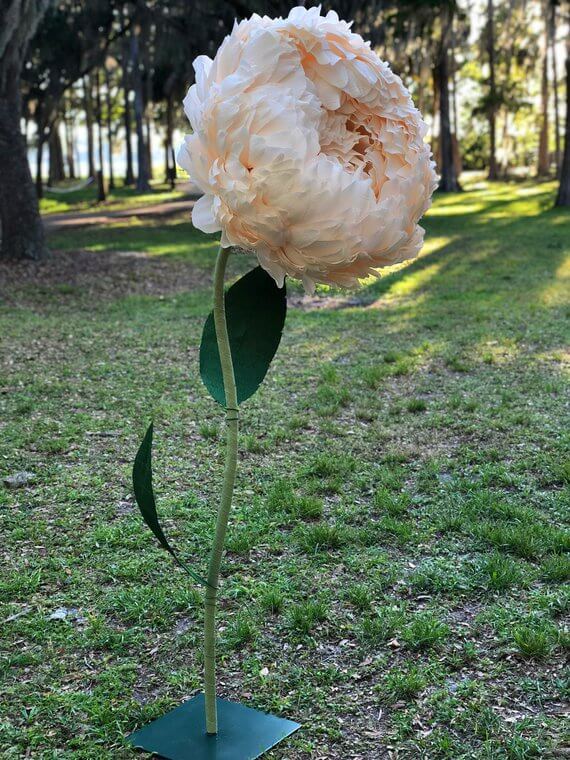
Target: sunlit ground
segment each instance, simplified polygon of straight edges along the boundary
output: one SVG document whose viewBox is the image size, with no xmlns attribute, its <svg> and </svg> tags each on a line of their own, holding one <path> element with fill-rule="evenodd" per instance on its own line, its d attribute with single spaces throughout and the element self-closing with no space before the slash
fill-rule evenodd
<svg viewBox="0 0 570 760">
<path fill-rule="evenodd" d="M 244 405 L 237 499 L 229 533 L 220 618 L 220 695 L 300 721 L 304 728 L 267 758 L 380 758 L 397 747 L 399 758 L 543 758 L 564 751 L 562 713 L 569 696 L 563 668 L 568 649 L 570 469 L 568 378 L 570 213 L 552 208 L 555 184 L 503 183 L 491 186 L 477 179 L 459 195 L 438 196 L 425 220 L 426 244 L 421 256 L 350 294 L 322 289 L 311 300 L 296 285 L 281 347 L 260 393 Z M 19 270 L 0 308 L 0 477 L 25 469 L 36 479 L 21 490 L 0 489 L 0 507 L 4 570 L 0 582 L 0 617 L 2 624 L 0 752 L 1 757 L 130 758 L 123 736 L 201 689 L 200 597 L 148 535 L 133 504 L 129 466 L 150 417 L 156 428 L 155 487 L 166 532 L 202 573 L 220 486 L 223 442 L 220 412 L 199 381 L 197 345 L 211 299 L 209 283 L 217 242 L 193 230 L 185 217 L 58 233 L 50 242 L 59 257 L 45 270 Z M 232 276 L 254 264 L 246 255 L 232 262 Z M 77 260 L 93 269 L 77 273 L 72 251 L 83 251 Z M 58 260 L 67 262 L 73 278 L 58 269 Z"/>
</svg>

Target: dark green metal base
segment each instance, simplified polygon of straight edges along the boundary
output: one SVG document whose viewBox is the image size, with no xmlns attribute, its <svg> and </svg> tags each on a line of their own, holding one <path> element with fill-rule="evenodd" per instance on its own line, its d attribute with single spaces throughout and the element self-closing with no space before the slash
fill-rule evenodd
<svg viewBox="0 0 570 760">
<path fill-rule="evenodd" d="M 218 724 L 218 735 L 209 737 L 205 731 L 204 695 L 200 694 L 129 736 L 126 740 L 136 748 L 146 750 L 169 760 L 254 760 L 301 727 L 300 724 L 217 698 Z"/>
</svg>

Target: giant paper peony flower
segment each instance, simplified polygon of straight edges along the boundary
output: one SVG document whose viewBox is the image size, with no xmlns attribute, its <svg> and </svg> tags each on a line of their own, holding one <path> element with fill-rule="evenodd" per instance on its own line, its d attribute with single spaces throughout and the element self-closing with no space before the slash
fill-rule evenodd
<svg viewBox="0 0 570 760">
<path fill-rule="evenodd" d="M 204 194 L 193 207 L 193 225 L 209 234 L 221 230 L 221 246 L 235 246 L 255 253 L 262 267 L 281 285 L 286 274 L 301 280 L 308 291 L 318 282 L 350 286 L 375 270 L 416 256 L 423 243 L 423 229 L 417 224 L 428 207 L 437 182 L 429 148 L 424 142 L 426 127 L 401 80 L 334 11 L 322 17 L 319 8 L 294 8 L 286 19 L 255 16 L 238 24 L 221 45 L 214 60 L 200 55 L 194 62 L 196 79 L 183 103 L 193 130 L 179 150 L 178 160 Z"/>
</svg>

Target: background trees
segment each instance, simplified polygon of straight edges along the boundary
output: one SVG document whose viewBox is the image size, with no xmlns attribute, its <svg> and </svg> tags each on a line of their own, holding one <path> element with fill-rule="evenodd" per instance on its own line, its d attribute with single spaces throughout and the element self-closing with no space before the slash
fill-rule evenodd
<svg viewBox="0 0 570 760">
<path fill-rule="evenodd" d="M 192 61 L 199 53 L 213 53 L 236 19 L 257 11 L 284 15 L 294 3 L 279 0 L 202 0 L 198 3 L 161 0 L 11 0 L 0 9 L 0 155 L 3 171 L 0 177 L 1 256 L 38 258 L 45 251 L 35 195 L 41 196 L 46 183 L 51 186 L 81 176 L 98 178 L 98 198 L 103 201 L 108 187 L 135 184 L 139 192 L 148 192 L 153 175 L 175 185 L 174 145 L 176 129 L 184 124 L 180 102 L 193 78 Z M 457 191 L 461 168 L 486 169 L 491 180 L 525 168 L 545 177 L 561 174 L 560 202 L 568 203 L 568 138 L 563 126 L 568 97 L 567 77 L 560 76 L 564 63 L 563 43 L 568 34 L 568 0 L 477 0 L 472 5 L 463 0 L 332 0 L 324 5 L 354 20 L 354 29 L 365 35 L 409 85 L 430 126 L 430 135 L 441 178 L 440 191 Z M 35 175 L 35 193 L 32 185 L 22 128 Z M 164 152 L 159 165 L 152 165 L 159 141 Z"/>
<path fill-rule="evenodd" d="M 570 207 L 570 35 L 566 40 L 566 58 L 565 63 L 566 85 L 566 117 L 564 143 L 564 151 L 560 175 L 560 184 L 556 202 L 557 206 L 566 206 Z"/>
</svg>

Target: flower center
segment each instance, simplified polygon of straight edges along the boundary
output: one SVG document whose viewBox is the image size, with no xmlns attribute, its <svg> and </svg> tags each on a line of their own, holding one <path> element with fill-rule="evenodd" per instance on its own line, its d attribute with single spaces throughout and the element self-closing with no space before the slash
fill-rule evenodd
<svg viewBox="0 0 570 760">
<path fill-rule="evenodd" d="M 385 172 L 386 160 L 380 139 L 380 131 L 383 121 L 378 117 L 364 113 L 351 98 L 346 97 L 338 110 L 324 110 L 323 116 L 319 130 L 321 153 L 337 159 L 347 172 L 365 174 L 371 179 L 374 192 L 377 198 L 386 179 Z"/>
</svg>

